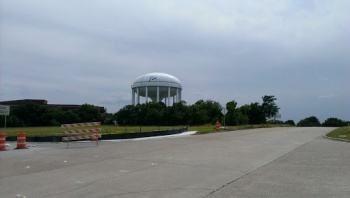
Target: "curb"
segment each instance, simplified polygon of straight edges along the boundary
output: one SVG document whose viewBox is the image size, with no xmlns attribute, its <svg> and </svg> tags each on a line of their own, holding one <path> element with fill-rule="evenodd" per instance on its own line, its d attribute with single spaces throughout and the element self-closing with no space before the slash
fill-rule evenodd
<svg viewBox="0 0 350 198">
<path fill-rule="evenodd" d="M 189 128 L 185 127 L 184 128 L 167 130 L 156 131 L 146 132 L 137 133 L 137 132 L 133 133 L 113 134 L 100 134 L 103 136 L 98 140 L 103 140 L 124 139 L 128 139 L 143 138 L 159 136 L 163 136 L 179 134 L 183 132 L 187 132 Z M 62 142 L 62 137 L 64 136 L 27 136 L 26 138 L 26 142 Z M 17 141 L 17 136 L 8 136 L 7 138 L 6 136 L 6 141 Z"/>
<path fill-rule="evenodd" d="M 336 141 L 349 142 L 350 142 L 350 140 L 348 140 L 337 138 L 332 138 L 325 135 L 323 137 L 327 139 L 333 140 Z"/>
</svg>

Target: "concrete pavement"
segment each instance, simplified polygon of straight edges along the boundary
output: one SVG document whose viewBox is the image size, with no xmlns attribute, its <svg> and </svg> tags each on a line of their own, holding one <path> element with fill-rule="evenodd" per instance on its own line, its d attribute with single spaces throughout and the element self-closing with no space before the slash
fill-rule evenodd
<svg viewBox="0 0 350 198">
<path fill-rule="evenodd" d="M 233 181 L 205 197 L 211 198 L 236 197 L 281 197 L 286 198 L 303 197 L 328 198 L 330 197 L 345 198 L 349 197 L 350 193 L 350 143 L 342 142 L 327 139 L 319 137 L 314 140 L 303 145 L 273 161 L 244 176 Z"/>
<path fill-rule="evenodd" d="M 172 138 L 156 139 L 141 141 L 103 142 L 96 148 L 93 143 L 76 143 L 66 150 L 64 144 L 39 144 L 26 150 L 13 150 L 0 152 L 0 197 L 11 197 L 22 196 L 40 198 L 48 197 L 52 198 L 65 197 L 141 197 L 311 197 L 342 197 L 350 191 L 345 187 L 350 185 L 348 170 L 350 170 L 349 143 L 324 139 L 320 137 L 333 129 L 331 128 L 291 128 L 274 128 L 247 130 Z"/>
</svg>

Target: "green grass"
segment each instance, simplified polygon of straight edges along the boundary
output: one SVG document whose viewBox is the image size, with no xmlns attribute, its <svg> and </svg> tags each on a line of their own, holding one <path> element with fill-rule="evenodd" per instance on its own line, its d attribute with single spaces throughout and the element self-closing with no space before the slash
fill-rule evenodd
<svg viewBox="0 0 350 198">
<path fill-rule="evenodd" d="M 291 125 L 281 124 L 262 124 L 258 125 L 251 125 L 233 126 L 227 126 L 223 129 L 222 127 L 220 130 L 220 132 L 229 131 L 241 130 L 248 129 L 263 128 L 282 127 L 288 127 Z M 189 127 L 189 131 L 197 131 L 197 134 L 203 134 L 216 132 L 215 130 L 215 126 L 213 125 L 203 125 L 201 126 L 193 126 Z"/>
<path fill-rule="evenodd" d="M 22 127 L 10 128 L 6 128 L 6 136 L 16 136 L 18 132 L 25 132 L 27 136 L 62 136 L 61 132 L 66 130 L 58 126 L 55 127 Z M 140 132 L 140 126 L 121 126 L 105 125 L 101 125 L 103 126 L 85 127 L 68 128 L 68 130 L 86 129 L 91 128 L 101 128 L 103 134 L 113 134 L 132 133 L 136 133 Z M 141 126 L 141 132 L 148 132 L 158 130 L 167 130 L 177 128 L 182 128 L 185 126 Z M 0 131 L 4 133 L 4 128 L 1 128 Z"/>
<path fill-rule="evenodd" d="M 60 133 L 66 129 L 64 129 L 58 126 L 53 127 L 22 127 L 6 128 L 6 136 L 16 136 L 18 132 L 25 132 L 27 136 L 64 136 Z M 68 130 L 84 129 L 91 128 L 102 128 L 102 134 L 113 134 L 132 133 L 136 133 L 140 132 L 140 126 L 123 126 L 105 125 L 100 126 L 90 127 L 84 127 L 68 128 Z M 246 129 L 263 128 L 275 127 L 279 127 L 290 126 L 288 125 L 282 125 L 266 124 L 261 125 L 255 125 L 233 126 L 226 126 L 225 129 L 221 129 L 220 131 L 230 131 Z M 190 126 L 187 131 L 197 131 L 198 134 L 202 134 L 215 132 L 215 125 L 203 125 L 199 126 Z M 165 130 L 182 128 L 186 126 L 141 126 L 141 132 L 147 132 L 159 130 Z M 0 132 L 4 132 L 3 128 L 0 128 Z"/>
<path fill-rule="evenodd" d="M 341 139 L 350 140 L 350 126 L 346 126 L 344 127 L 338 128 L 332 131 L 326 135 L 328 137 Z"/>
</svg>

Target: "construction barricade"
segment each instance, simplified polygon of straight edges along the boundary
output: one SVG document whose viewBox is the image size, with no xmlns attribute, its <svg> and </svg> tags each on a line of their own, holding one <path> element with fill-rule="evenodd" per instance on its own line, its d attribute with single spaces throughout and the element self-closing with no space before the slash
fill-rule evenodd
<svg viewBox="0 0 350 198">
<path fill-rule="evenodd" d="M 67 129 L 64 131 L 62 131 L 62 134 L 67 135 L 67 137 L 62 137 L 62 142 L 67 142 L 67 149 L 69 146 L 69 142 L 73 141 L 91 139 L 92 141 L 96 141 L 96 146 L 98 146 L 98 139 L 101 138 L 101 134 L 98 133 L 101 132 L 101 128 L 84 129 L 68 130 L 68 128 L 81 127 L 94 126 L 98 126 L 102 124 L 99 122 L 89 122 L 87 123 L 80 123 L 66 124 L 62 124 L 61 127 Z"/>
<path fill-rule="evenodd" d="M 6 135 L 4 133 L 0 133 L 0 151 L 6 151 Z"/>
<path fill-rule="evenodd" d="M 17 135 L 17 145 L 16 149 L 24 149 L 28 148 L 26 146 L 26 134 L 23 132 L 19 132 Z"/>
<path fill-rule="evenodd" d="M 220 131 L 220 129 L 221 125 L 219 121 L 217 121 L 216 124 L 216 131 Z"/>
</svg>

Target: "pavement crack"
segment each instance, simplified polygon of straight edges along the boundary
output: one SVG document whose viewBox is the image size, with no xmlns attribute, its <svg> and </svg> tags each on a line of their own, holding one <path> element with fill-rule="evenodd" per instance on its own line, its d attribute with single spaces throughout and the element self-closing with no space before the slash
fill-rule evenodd
<svg viewBox="0 0 350 198">
<path fill-rule="evenodd" d="M 155 192 L 166 192 L 182 190 L 203 190 L 210 191 L 214 189 L 202 188 L 171 188 L 167 189 L 157 189 L 147 190 L 131 192 L 119 193 L 112 194 L 100 197 L 97 198 L 106 198 L 118 196 L 122 196 L 136 194 L 148 193 Z"/>
<path fill-rule="evenodd" d="M 318 138 L 318 137 L 315 138 L 295 148 L 281 156 L 273 160 L 268 163 L 261 166 L 251 171 L 250 171 L 243 175 L 235 179 L 230 182 L 227 183 L 215 190 L 211 192 L 205 196 L 203 198 L 208 197 L 218 191 L 235 182 L 246 176 L 247 176 L 256 171 L 267 166 L 284 157 L 290 153 L 291 153 L 303 146 Z"/>
</svg>

